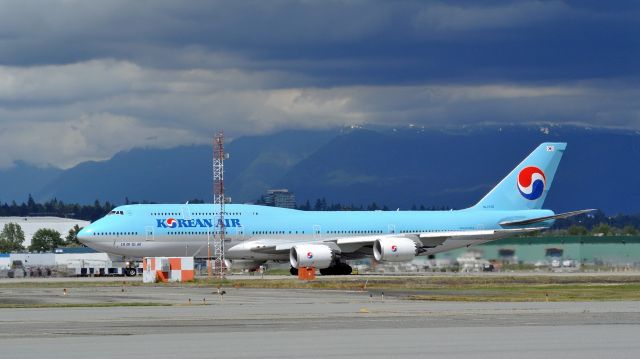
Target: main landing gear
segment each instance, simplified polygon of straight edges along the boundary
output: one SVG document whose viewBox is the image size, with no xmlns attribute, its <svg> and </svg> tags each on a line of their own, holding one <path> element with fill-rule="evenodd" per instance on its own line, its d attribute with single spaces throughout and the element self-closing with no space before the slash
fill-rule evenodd
<svg viewBox="0 0 640 359">
<path fill-rule="evenodd" d="M 328 268 L 320 269 L 320 274 L 325 275 L 350 275 L 352 272 L 352 267 L 345 263 L 342 262 L 338 262 Z M 290 270 L 290 274 L 296 276 L 298 275 L 298 269 L 291 267 Z"/>
<path fill-rule="evenodd" d="M 350 275 L 352 272 L 352 267 L 347 264 L 343 262 L 336 262 L 335 264 L 329 267 L 324 269 L 320 269 L 320 273 L 323 275 Z"/>
</svg>

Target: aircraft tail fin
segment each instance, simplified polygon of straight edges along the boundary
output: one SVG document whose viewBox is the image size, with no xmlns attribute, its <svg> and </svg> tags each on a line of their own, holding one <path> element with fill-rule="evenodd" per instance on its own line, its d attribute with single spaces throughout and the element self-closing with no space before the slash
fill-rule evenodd
<svg viewBox="0 0 640 359">
<path fill-rule="evenodd" d="M 478 209 L 515 210 L 538 209 L 542 207 L 553 181 L 558 166 L 566 147 L 566 143 L 542 143 L 532 152 L 471 209 Z"/>
</svg>

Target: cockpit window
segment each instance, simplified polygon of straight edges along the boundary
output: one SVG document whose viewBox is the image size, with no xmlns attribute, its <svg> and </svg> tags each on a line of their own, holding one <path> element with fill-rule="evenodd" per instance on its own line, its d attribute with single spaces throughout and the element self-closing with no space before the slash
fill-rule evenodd
<svg viewBox="0 0 640 359">
<path fill-rule="evenodd" d="M 108 215 L 124 215 L 124 211 L 119 210 L 115 211 L 117 210 L 113 210 L 109 212 Z"/>
</svg>

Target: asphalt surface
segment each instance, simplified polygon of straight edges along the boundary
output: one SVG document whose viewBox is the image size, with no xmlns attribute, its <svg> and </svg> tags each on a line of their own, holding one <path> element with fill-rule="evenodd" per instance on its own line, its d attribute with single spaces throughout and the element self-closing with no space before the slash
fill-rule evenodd
<svg viewBox="0 0 640 359">
<path fill-rule="evenodd" d="M 327 358 L 357 358 L 422 357 L 455 358 L 459 357 L 490 358 L 516 357 L 521 358 L 555 357 L 570 358 L 627 358 L 640 356 L 640 302 L 513 303 L 441 302 L 412 301 L 387 294 L 383 299 L 380 293 L 314 290 L 239 289 L 225 288 L 226 294 L 221 297 L 213 288 L 148 287 L 139 287 L 96 287 L 70 288 L 65 296 L 61 288 L 0 288 L 0 301 L 6 303 L 63 304 L 146 303 L 164 304 L 168 306 L 0 309 L 0 345 L 3 358 L 34 358 L 47 357 L 80 358 L 146 357 L 161 358 Z"/>
</svg>

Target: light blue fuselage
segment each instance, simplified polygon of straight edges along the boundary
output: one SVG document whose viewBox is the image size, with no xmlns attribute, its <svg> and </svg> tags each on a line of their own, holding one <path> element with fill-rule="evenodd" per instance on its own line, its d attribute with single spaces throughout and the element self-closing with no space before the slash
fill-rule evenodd
<svg viewBox="0 0 640 359">
<path fill-rule="evenodd" d="M 228 259 L 266 259 L 285 260 L 288 255 L 274 256 L 243 250 L 243 243 L 265 240 L 287 243 L 324 241 L 328 239 L 396 234 L 502 229 L 500 222 L 527 219 L 554 215 L 552 210 L 482 210 L 473 208 L 453 211 L 306 211 L 253 205 L 230 204 L 225 206 L 225 226 L 226 233 L 225 254 Z M 153 205 L 120 205 L 111 214 L 93 223 L 81 231 L 79 238 L 90 247 L 106 252 L 133 257 L 152 256 L 185 256 L 206 257 L 211 254 L 214 239 L 220 227 L 217 207 L 211 204 Z M 438 247 L 425 251 L 422 255 L 434 253 L 485 242 L 471 239 L 449 241 Z M 553 220 L 535 224 L 535 227 L 549 227 Z M 370 253 L 361 253 L 355 257 L 365 256 Z"/>
</svg>

